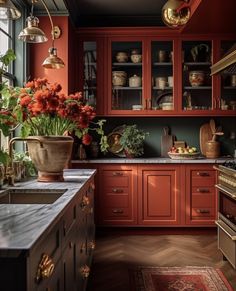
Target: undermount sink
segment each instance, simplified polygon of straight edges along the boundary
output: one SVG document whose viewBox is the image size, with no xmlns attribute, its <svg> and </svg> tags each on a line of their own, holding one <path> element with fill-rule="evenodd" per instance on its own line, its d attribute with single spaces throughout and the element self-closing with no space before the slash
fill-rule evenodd
<svg viewBox="0 0 236 291">
<path fill-rule="evenodd" d="M 8 189 L 0 193 L 0 204 L 51 204 L 53 203 L 60 197 L 65 193 L 66 189 L 56 189 L 58 190 L 52 189 Z"/>
</svg>

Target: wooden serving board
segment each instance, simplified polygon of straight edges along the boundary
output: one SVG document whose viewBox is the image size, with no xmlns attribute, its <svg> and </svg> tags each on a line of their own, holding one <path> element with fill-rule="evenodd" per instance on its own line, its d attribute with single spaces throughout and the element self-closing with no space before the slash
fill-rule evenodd
<svg viewBox="0 0 236 291">
<path fill-rule="evenodd" d="M 202 155 L 206 155 L 206 142 L 210 140 L 212 140 L 213 136 L 211 128 L 209 123 L 205 123 L 207 124 L 203 124 L 200 128 L 200 148 Z"/>
<path fill-rule="evenodd" d="M 164 132 L 162 136 L 161 137 L 161 157 L 169 157 L 168 154 L 168 153 L 173 145 L 174 140 L 174 136 L 169 134 L 169 129 L 168 127 L 164 127 L 163 130 Z"/>
</svg>

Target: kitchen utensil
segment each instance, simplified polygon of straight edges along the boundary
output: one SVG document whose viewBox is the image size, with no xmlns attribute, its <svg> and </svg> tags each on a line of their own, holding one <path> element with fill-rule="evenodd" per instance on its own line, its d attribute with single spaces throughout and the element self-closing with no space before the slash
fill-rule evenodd
<svg viewBox="0 0 236 291">
<path fill-rule="evenodd" d="M 200 148 L 202 155 L 206 155 L 206 142 L 210 141 L 210 139 L 211 141 L 213 136 L 211 128 L 209 123 L 205 123 L 207 124 L 203 124 L 200 128 Z"/>
<path fill-rule="evenodd" d="M 220 143 L 216 141 L 212 140 L 208 141 L 207 141 L 205 145 L 206 151 L 205 156 L 208 158 L 218 158 L 220 155 Z"/>
<path fill-rule="evenodd" d="M 174 140 L 174 136 L 169 134 L 169 127 L 167 126 L 163 128 L 163 130 L 164 134 L 161 137 L 161 157 L 169 157 L 168 154 L 168 153 L 173 145 Z"/>
<path fill-rule="evenodd" d="M 216 131 L 216 128 L 214 119 L 211 119 L 210 122 L 209 122 L 212 133 L 213 135 Z"/>
</svg>

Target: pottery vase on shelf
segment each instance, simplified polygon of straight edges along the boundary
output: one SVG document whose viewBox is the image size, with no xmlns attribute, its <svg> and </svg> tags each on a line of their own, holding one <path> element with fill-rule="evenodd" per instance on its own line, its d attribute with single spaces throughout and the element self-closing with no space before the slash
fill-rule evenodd
<svg viewBox="0 0 236 291">
<path fill-rule="evenodd" d="M 32 136 L 28 138 L 28 141 L 26 137 L 29 154 L 31 158 L 33 163 L 38 171 L 38 176 L 37 180 L 40 182 L 57 182 L 64 181 L 63 174 L 63 170 L 67 165 L 71 157 L 72 150 L 73 144 L 73 138 L 69 136 Z"/>
</svg>

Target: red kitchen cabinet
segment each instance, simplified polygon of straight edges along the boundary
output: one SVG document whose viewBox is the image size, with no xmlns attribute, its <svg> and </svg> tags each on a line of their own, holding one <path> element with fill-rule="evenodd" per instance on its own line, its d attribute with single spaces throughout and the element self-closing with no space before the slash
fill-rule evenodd
<svg viewBox="0 0 236 291">
<path fill-rule="evenodd" d="M 137 225 L 137 166 L 111 165 L 99 165 L 98 187 L 99 187 L 97 200 L 98 212 L 98 225 Z"/>
<path fill-rule="evenodd" d="M 79 87 L 88 103 L 96 107 L 98 115 L 111 116 L 219 116 L 235 116 L 236 112 L 235 104 L 236 100 L 235 95 L 236 87 L 230 76 L 210 75 L 211 64 L 217 63 L 235 40 L 235 35 L 184 34 L 165 28 L 117 28 L 95 29 L 81 28 L 78 34 L 79 47 L 77 72 Z M 204 75 L 204 80 L 201 84 L 190 83 L 190 75 L 198 78 L 200 73 Z M 130 57 L 134 54 L 141 55 L 142 59 L 137 61 Z M 158 58 L 164 52 L 164 58 Z M 126 57 L 120 59 L 122 55 Z"/>
<path fill-rule="evenodd" d="M 213 168 L 213 165 L 186 165 L 186 225 L 196 225 L 200 226 L 209 225 L 215 226 L 216 214 L 217 197 L 216 192 L 214 185 L 216 184 L 216 172 Z"/>
<path fill-rule="evenodd" d="M 178 165 L 174 166 L 158 165 L 140 166 L 139 167 L 138 173 L 139 177 L 138 192 L 139 198 L 138 213 L 139 211 L 138 220 L 139 225 L 167 226 L 172 226 L 179 225 L 181 217 L 180 216 L 180 168 Z"/>
</svg>

